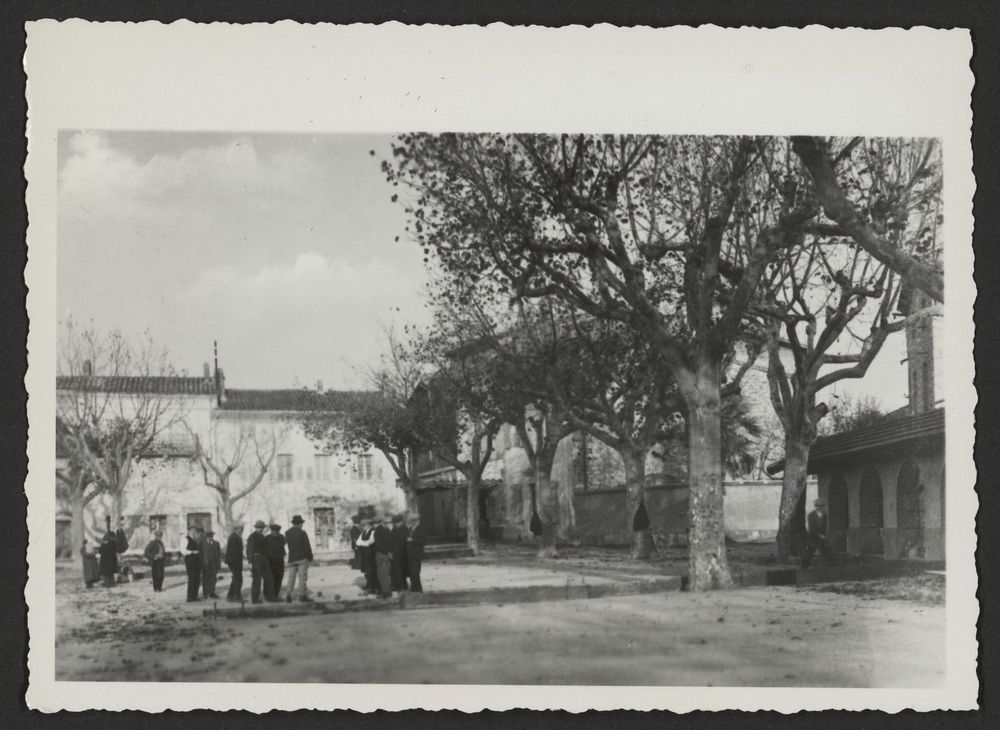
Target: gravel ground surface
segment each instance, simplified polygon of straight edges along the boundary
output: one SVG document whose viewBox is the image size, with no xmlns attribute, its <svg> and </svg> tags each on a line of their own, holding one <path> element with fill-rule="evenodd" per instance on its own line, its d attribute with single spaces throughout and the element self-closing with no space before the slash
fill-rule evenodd
<svg viewBox="0 0 1000 730">
<path fill-rule="evenodd" d="M 154 594 L 145 580 L 108 589 L 82 589 L 74 571 L 61 571 L 57 591 L 57 679 L 136 681 L 615 684 L 749 686 L 937 687 L 944 679 L 944 607 L 926 597 L 936 576 L 798 588 L 750 588 L 710 594 L 674 593 L 541 603 L 315 615 L 274 619 L 217 619 L 202 617 L 206 603 L 186 604 L 182 574 L 168 574 L 165 593 Z M 449 562 L 425 564 L 426 590 L 447 590 L 501 585 L 563 585 L 567 582 L 613 580 L 590 570 Z M 328 597 L 358 598 L 357 574 L 342 566 L 325 566 L 310 572 L 311 586 Z"/>
</svg>

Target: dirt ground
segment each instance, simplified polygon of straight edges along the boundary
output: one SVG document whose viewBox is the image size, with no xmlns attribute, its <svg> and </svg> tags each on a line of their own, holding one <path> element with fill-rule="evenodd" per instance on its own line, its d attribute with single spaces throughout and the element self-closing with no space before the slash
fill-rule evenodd
<svg viewBox="0 0 1000 730">
<path fill-rule="evenodd" d="M 274 619 L 215 619 L 201 616 L 206 603 L 186 604 L 182 574 L 168 574 L 165 593 L 153 594 L 147 581 L 88 591 L 78 586 L 73 573 L 61 571 L 57 593 L 57 680 L 268 682 L 489 683 L 754 686 L 934 687 L 944 680 L 944 608 L 904 588 L 864 593 L 842 583 L 810 588 L 760 587 L 708 594 L 672 593 L 556 602 L 315 615 Z M 598 570 L 448 562 L 425 564 L 425 590 L 447 590 L 502 585 L 547 585 L 615 580 Z M 323 566 L 311 571 L 311 587 L 326 597 L 359 598 L 356 574 L 343 566 Z"/>
</svg>

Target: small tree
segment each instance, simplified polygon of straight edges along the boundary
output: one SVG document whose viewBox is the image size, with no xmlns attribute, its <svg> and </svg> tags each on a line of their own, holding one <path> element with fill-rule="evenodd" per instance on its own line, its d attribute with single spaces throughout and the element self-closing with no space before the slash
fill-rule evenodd
<svg viewBox="0 0 1000 730">
<path fill-rule="evenodd" d="M 94 488 L 108 497 L 110 521 L 115 522 L 122 514 L 124 497 L 138 460 L 153 453 L 158 440 L 184 417 L 183 406 L 175 395 L 155 385 L 163 379 L 177 374 L 168 363 L 166 353 L 156 348 L 148 332 L 131 344 L 118 330 L 102 336 L 93 326 L 80 332 L 71 321 L 66 324 L 59 346 L 57 374 L 57 434 L 80 473 L 93 480 Z"/>
<path fill-rule="evenodd" d="M 213 413 L 207 433 L 198 433 L 189 427 L 194 440 L 194 458 L 201 470 L 204 485 L 214 491 L 221 511 L 224 531 L 228 531 L 234 523 L 235 510 L 238 503 L 245 499 L 261 485 L 275 457 L 282 436 L 273 430 L 261 430 L 253 425 L 226 421 Z M 233 482 L 233 474 L 241 471 L 244 477 L 238 487 Z"/>
<path fill-rule="evenodd" d="M 418 431 L 412 400 L 423 374 L 420 364 L 409 347 L 393 328 L 385 327 L 382 332 L 385 350 L 378 364 L 363 373 L 372 391 L 359 398 L 356 406 L 340 413 L 324 408 L 321 399 L 317 399 L 317 407 L 302 414 L 301 423 L 308 437 L 332 451 L 363 452 L 372 447 L 383 454 L 393 470 L 404 493 L 408 510 L 416 511 L 415 478 L 411 454 L 419 446 Z"/>
<path fill-rule="evenodd" d="M 819 434 L 823 436 L 832 435 L 871 426 L 883 420 L 886 415 L 878 398 L 874 396 L 862 396 L 857 398 L 848 395 L 838 398 L 836 403 L 830 408 L 828 417 L 819 423 Z"/>
</svg>

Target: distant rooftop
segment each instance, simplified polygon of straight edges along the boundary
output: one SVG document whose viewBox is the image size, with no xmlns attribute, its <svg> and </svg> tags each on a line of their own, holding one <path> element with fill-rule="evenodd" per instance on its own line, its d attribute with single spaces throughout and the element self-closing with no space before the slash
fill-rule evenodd
<svg viewBox="0 0 1000 730">
<path fill-rule="evenodd" d="M 354 410 L 374 401 L 379 396 L 373 391 L 322 391 L 299 389 L 263 390 L 257 389 L 227 389 L 222 406 L 223 410 L 246 411 L 302 411 L 321 410 L 339 412 Z"/>
<path fill-rule="evenodd" d="M 65 375 L 56 377 L 56 389 L 87 392 L 142 393 L 214 395 L 216 391 L 214 380 L 201 377 L 175 376 L 129 376 Z"/>
</svg>

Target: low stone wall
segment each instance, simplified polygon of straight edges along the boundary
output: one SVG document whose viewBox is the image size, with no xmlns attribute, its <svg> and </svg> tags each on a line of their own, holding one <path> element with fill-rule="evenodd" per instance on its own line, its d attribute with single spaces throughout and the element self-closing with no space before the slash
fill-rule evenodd
<svg viewBox="0 0 1000 730">
<path fill-rule="evenodd" d="M 727 538 L 737 542 L 772 542 L 777 534 L 781 482 L 776 480 L 758 481 L 729 481 L 724 484 L 724 523 Z M 575 522 L 571 535 L 573 541 L 591 545 L 628 545 L 631 528 L 631 516 L 626 514 L 624 487 L 610 489 L 580 491 L 573 495 Z M 687 530 L 688 493 L 686 482 L 646 486 L 646 505 L 652 527 L 676 539 L 683 539 Z"/>
</svg>

